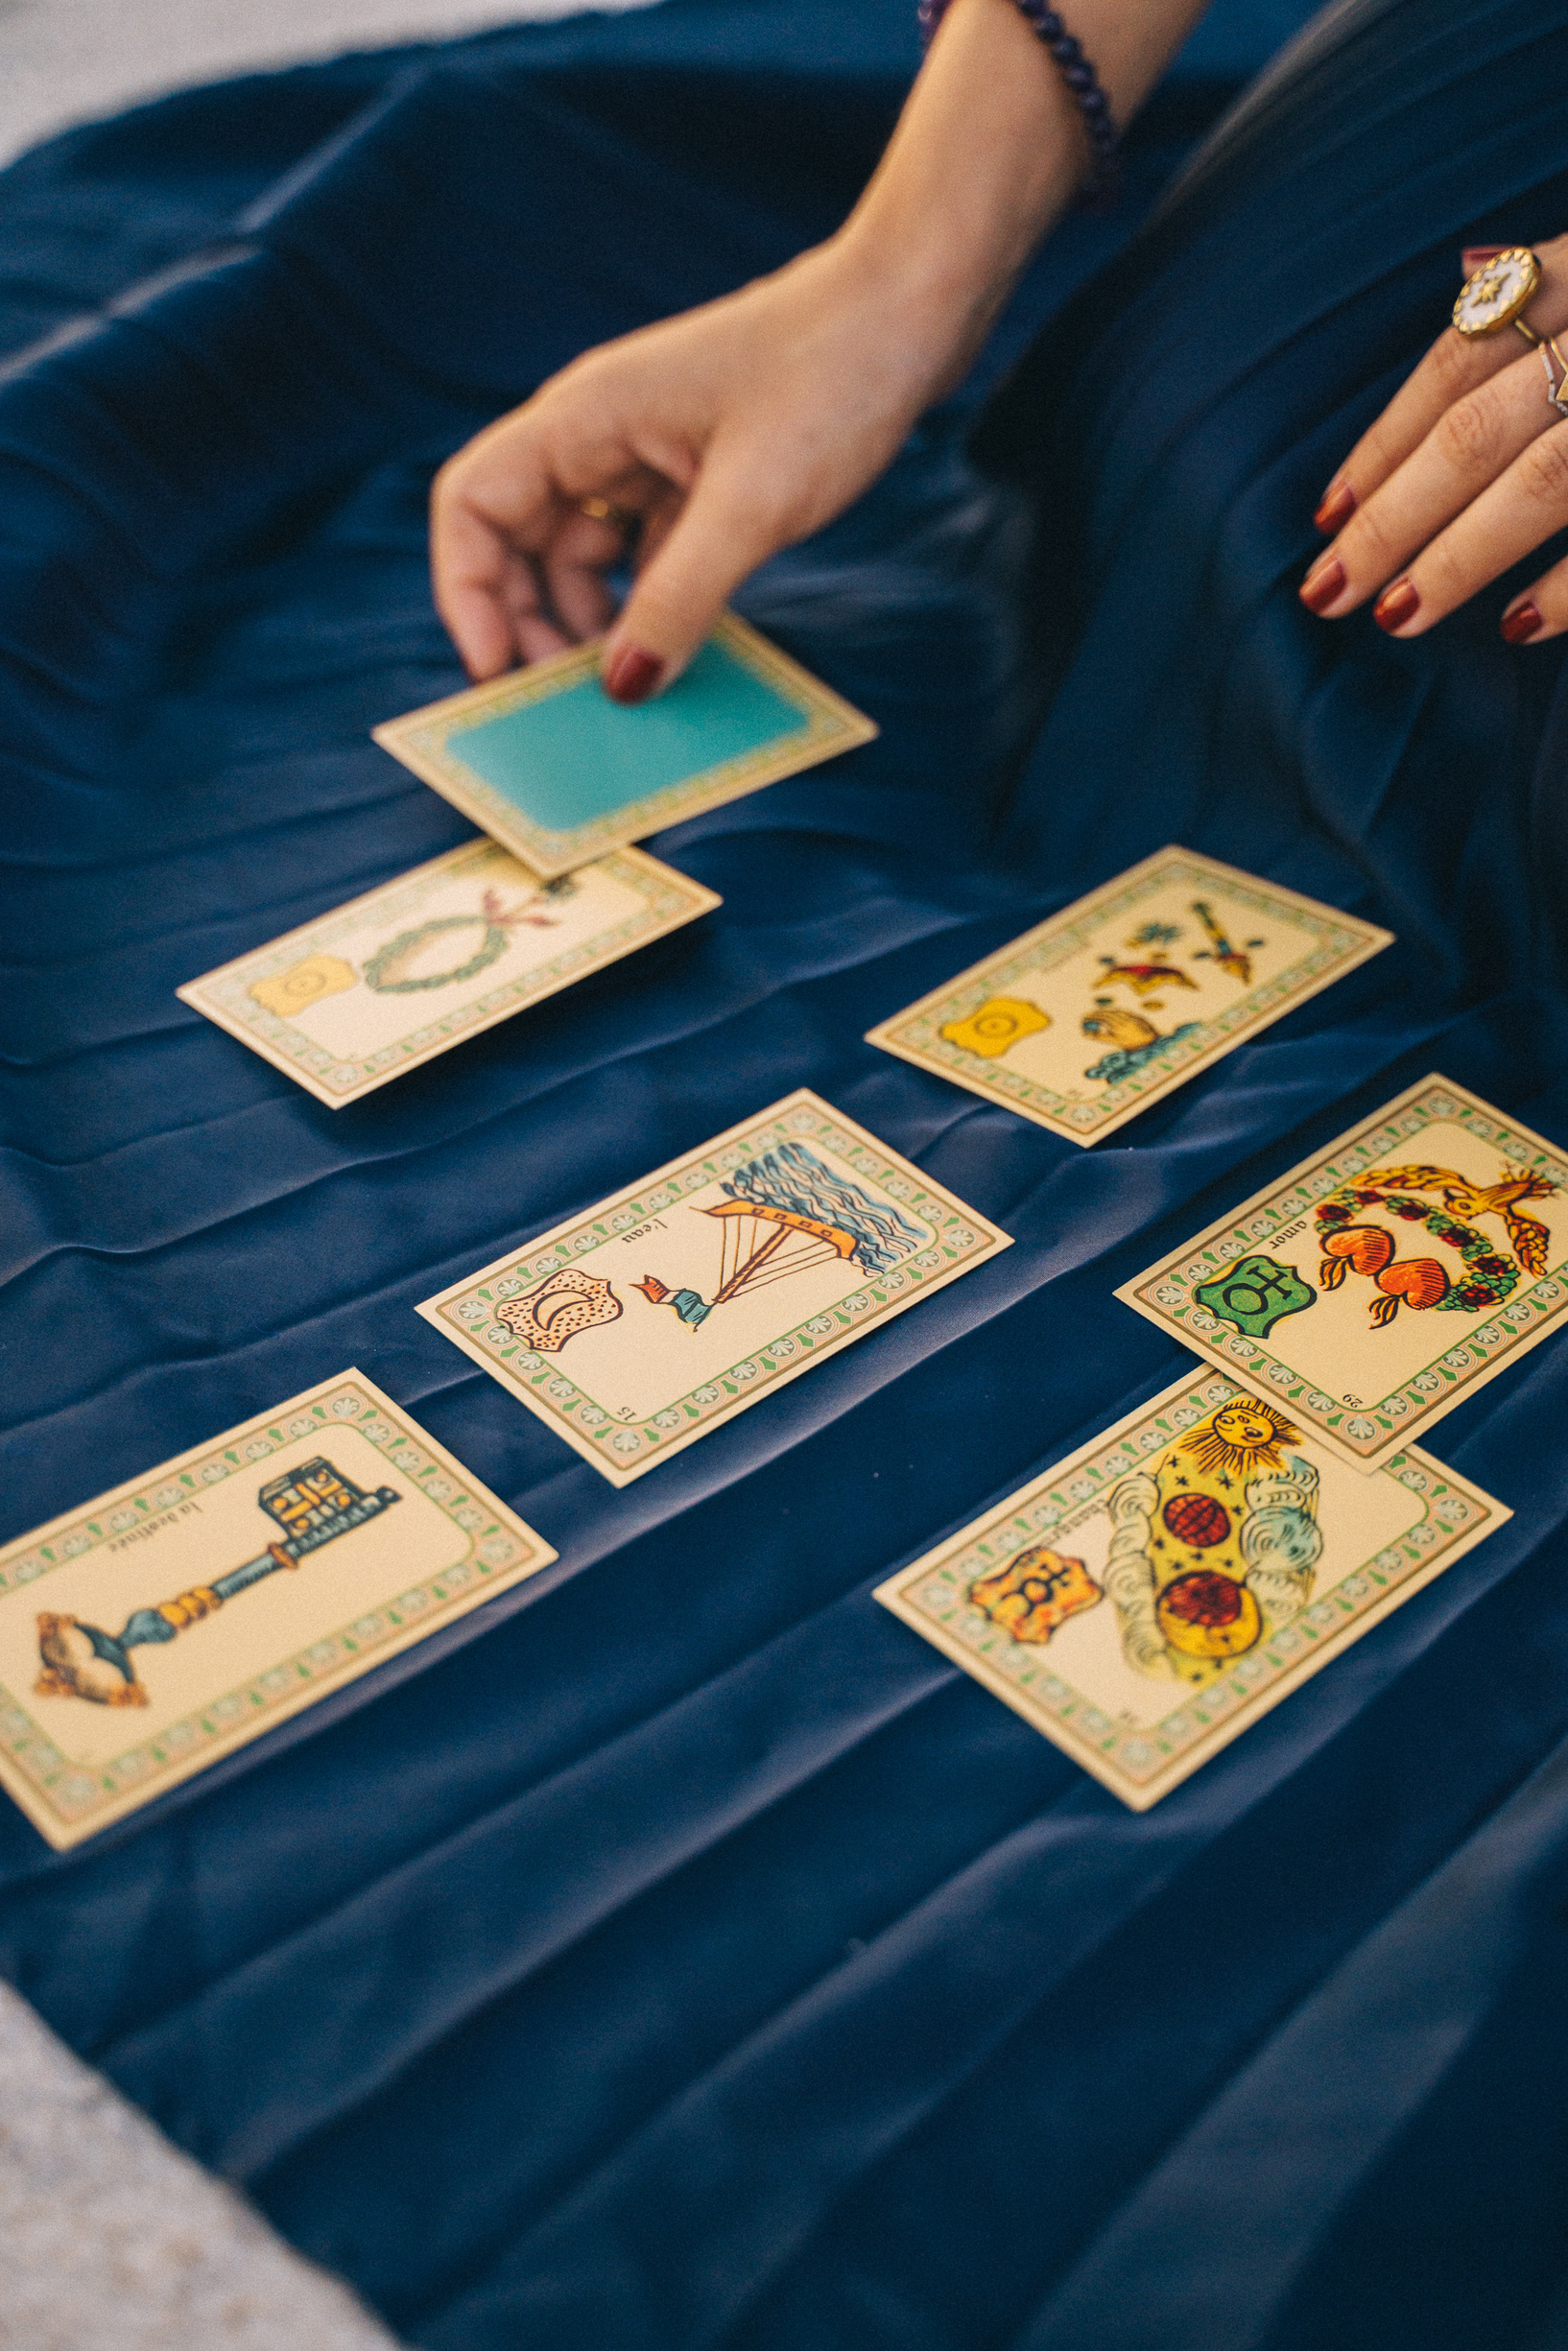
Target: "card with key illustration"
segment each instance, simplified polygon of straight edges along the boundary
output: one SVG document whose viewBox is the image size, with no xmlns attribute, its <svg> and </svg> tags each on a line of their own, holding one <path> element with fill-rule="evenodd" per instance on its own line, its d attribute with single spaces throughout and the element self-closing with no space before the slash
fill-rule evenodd
<svg viewBox="0 0 1568 2351">
<path fill-rule="evenodd" d="M 631 708 L 610 701 L 601 686 L 597 640 L 471 688 L 373 729 L 374 739 L 542 877 L 560 876 L 612 849 L 821 762 L 876 736 L 875 724 L 734 614 L 726 613 L 683 675 L 654 700 Z"/>
<path fill-rule="evenodd" d="M 1508 1519 L 1509 1509 L 1412 1446 L 1391 1453 L 1371 1475 L 1357 1473 L 1308 1433 L 1285 1402 L 1206 1369 L 1179 1380 L 878 1587 L 876 1597 L 1136 1811 L 1152 1806 Z"/>
<path fill-rule="evenodd" d="M 638 849 L 620 849 L 552 882 L 542 882 L 491 840 L 468 843 L 178 988 L 178 997 L 336 1109 L 719 906 L 716 893 Z"/>
<path fill-rule="evenodd" d="M 1005 946 L 868 1033 L 867 1041 L 1079 1143 L 1092 1145 L 1390 943 L 1392 934 L 1286 889 L 1176 846 L 1156 853 Z"/>
<path fill-rule="evenodd" d="M 53 1846 L 73 1846 L 552 1562 L 557 1553 L 363 1374 L 350 1368 L 0 1548 L 0 1784 Z"/>
<path fill-rule="evenodd" d="M 1568 1154 L 1444 1078 L 1428 1078 L 1118 1290 L 1116 1295 L 1223 1369 L 1259 1385 L 1322 1444 L 1364 1470 L 1379 1465 L 1519 1356 L 1559 1328 L 1568 1313 Z"/>
<path fill-rule="evenodd" d="M 417 1311 L 615 1484 L 624 1486 L 825 1359 L 1010 1247 L 1011 1239 L 817 1095 L 803 1088 L 421 1303 Z"/>
</svg>

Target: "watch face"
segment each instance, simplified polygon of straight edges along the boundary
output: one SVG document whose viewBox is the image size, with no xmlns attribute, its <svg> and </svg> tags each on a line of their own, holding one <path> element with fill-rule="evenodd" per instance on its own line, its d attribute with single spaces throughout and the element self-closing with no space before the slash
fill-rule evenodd
<svg viewBox="0 0 1568 2351">
<path fill-rule="evenodd" d="M 1527 248 L 1514 248 L 1503 251 L 1477 270 L 1465 283 L 1453 311 L 1453 323 L 1461 334 L 1472 336 L 1492 334 L 1511 322 L 1525 308 L 1538 285 L 1540 273 L 1536 255 Z"/>
</svg>

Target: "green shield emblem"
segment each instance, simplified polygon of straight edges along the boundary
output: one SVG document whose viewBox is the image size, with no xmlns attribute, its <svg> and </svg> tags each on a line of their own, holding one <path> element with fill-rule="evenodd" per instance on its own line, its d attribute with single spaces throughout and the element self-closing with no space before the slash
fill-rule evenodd
<svg viewBox="0 0 1568 2351">
<path fill-rule="evenodd" d="M 1259 1340 L 1267 1339 L 1276 1322 L 1314 1304 L 1318 1293 L 1292 1268 L 1261 1253 L 1249 1255 L 1213 1280 L 1199 1286 L 1194 1294 L 1199 1303 L 1219 1318 L 1230 1322 L 1243 1335 Z"/>
</svg>

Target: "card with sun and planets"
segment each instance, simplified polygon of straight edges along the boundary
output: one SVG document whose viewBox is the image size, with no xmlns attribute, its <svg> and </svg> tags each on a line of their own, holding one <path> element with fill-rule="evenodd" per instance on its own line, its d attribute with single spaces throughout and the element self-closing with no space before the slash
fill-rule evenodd
<svg viewBox="0 0 1568 2351">
<path fill-rule="evenodd" d="M 875 1596 L 1136 1811 L 1151 1807 L 1509 1518 L 1507 1508 L 1413 1446 L 1394 1452 L 1367 1477 L 1318 1441 L 1282 1403 L 1225 1373 L 1189 1373 L 887 1580 Z"/>
</svg>

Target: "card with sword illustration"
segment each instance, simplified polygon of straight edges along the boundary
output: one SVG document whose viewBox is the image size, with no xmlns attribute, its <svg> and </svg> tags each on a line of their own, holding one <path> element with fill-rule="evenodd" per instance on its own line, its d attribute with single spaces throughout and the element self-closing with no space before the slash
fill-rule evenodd
<svg viewBox="0 0 1568 2351">
<path fill-rule="evenodd" d="M 1118 875 L 873 1028 L 867 1041 L 1082 1146 L 1110 1134 L 1392 942 L 1390 934 L 1360 918 L 1189 850 L 1172 845 Z"/>
<path fill-rule="evenodd" d="M 53 1846 L 68 1849 L 548 1564 L 557 1553 L 363 1374 L 349 1369 L 0 1549 L 0 1784 Z"/>
</svg>

